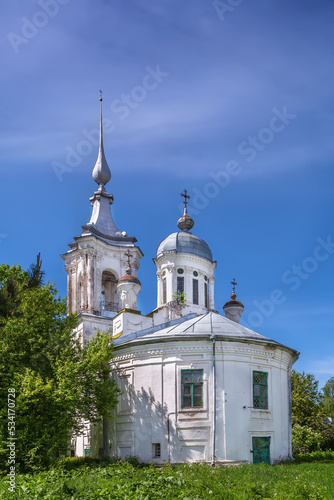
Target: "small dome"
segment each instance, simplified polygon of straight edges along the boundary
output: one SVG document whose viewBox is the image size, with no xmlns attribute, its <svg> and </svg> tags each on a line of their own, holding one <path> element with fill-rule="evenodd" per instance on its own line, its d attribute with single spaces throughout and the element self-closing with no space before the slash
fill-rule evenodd
<svg viewBox="0 0 334 500">
<path fill-rule="evenodd" d="M 191 233 L 187 232 L 177 232 L 170 235 L 161 242 L 158 247 L 156 255 L 157 259 L 161 255 L 166 252 L 187 253 L 201 257 L 213 262 L 212 253 L 209 247 L 205 241 L 196 236 Z"/>
<path fill-rule="evenodd" d="M 127 274 L 125 275 L 119 279 L 118 283 L 127 282 L 133 283 L 137 283 L 137 284 L 141 285 L 141 284 L 137 277 L 134 276 L 130 274 Z"/>
<path fill-rule="evenodd" d="M 179 228 L 183 231 L 188 231 L 194 226 L 194 222 L 193 219 L 185 212 L 182 217 L 178 220 L 177 224 Z"/>
</svg>

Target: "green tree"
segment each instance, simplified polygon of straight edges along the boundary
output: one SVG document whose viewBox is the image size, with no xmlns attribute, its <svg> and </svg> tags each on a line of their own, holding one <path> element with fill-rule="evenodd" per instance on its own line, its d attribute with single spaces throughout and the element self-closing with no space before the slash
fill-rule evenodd
<svg viewBox="0 0 334 500">
<path fill-rule="evenodd" d="M 331 377 L 326 383 L 322 390 L 323 395 L 322 398 L 322 402 L 324 410 L 324 412 L 328 416 L 332 418 L 334 418 L 334 377 Z"/>
<path fill-rule="evenodd" d="M 308 427 L 315 430 L 319 427 L 320 423 L 319 419 L 321 396 L 318 387 L 318 382 L 312 374 L 299 373 L 292 369 L 291 380 L 292 406 L 292 423 Z"/>
<path fill-rule="evenodd" d="M 115 383 L 111 378 L 110 365 L 113 350 L 108 333 L 99 333 L 88 343 L 81 343 L 74 333 L 78 319 L 73 315 L 66 316 L 67 309 L 65 300 L 61 300 L 56 289 L 49 283 L 42 285 L 43 274 L 39 257 L 36 266 L 31 267 L 29 273 L 17 266 L 11 267 L 4 265 L 0 266 L 0 427 L 0 462 L 3 468 L 8 458 L 8 389 L 15 390 L 15 419 L 16 459 L 25 469 L 48 465 L 58 456 L 66 452 L 71 432 L 80 432 L 84 419 L 97 423 L 102 418 L 110 418 L 117 401 L 119 391 Z"/>
<path fill-rule="evenodd" d="M 293 370 L 291 378 L 292 400 L 292 442 L 294 451 L 299 451 L 323 449 L 325 450 L 334 449 L 334 425 L 327 418 L 328 412 L 333 408 L 331 405 L 334 386 L 334 378 L 330 379 L 324 387 L 322 395 L 318 388 L 318 383 L 313 374 L 298 373 Z"/>
</svg>

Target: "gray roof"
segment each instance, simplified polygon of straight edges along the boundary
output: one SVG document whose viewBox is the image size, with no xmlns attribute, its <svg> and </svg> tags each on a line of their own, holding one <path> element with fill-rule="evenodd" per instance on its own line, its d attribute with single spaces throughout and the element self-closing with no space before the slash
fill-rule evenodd
<svg viewBox="0 0 334 500">
<path fill-rule="evenodd" d="M 209 247 L 205 241 L 196 236 L 189 232 L 175 232 L 170 235 L 161 242 L 158 247 L 156 255 L 158 257 L 164 253 L 167 252 L 186 253 L 198 256 L 206 259 L 212 262 L 213 260 L 211 251 Z"/>
<path fill-rule="evenodd" d="M 192 314 L 186 317 L 175 320 L 169 323 L 134 333 L 124 338 L 121 337 L 115 341 L 115 346 L 125 346 L 130 343 L 146 343 L 149 341 L 161 341 L 183 339 L 196 340 L 205 337 L 209 338 L 214 335 L 223 340 L 246 341 L 254 343 L 264 343 L 282 347 L 291 351 L 298 357 L 298 353 L 294 350 L 266 337 L 247 328 L 214 312 L 210 312 L 199 316 Z"/>
</svg>

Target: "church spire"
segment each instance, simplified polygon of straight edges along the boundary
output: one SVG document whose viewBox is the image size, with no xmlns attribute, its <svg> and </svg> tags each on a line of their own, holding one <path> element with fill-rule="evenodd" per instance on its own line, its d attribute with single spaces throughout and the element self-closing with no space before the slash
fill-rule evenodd
<svg viewBox="0 0 334 500">
<path fill-rule="evenodd" d="M 100 89 L 100 129 L 99 148 L 98 157 L 92 173 L 92 176 L 94 180 L 99 186 L 102 191 L 104 185 L 108 183 L 111 178 L 111 173 L 105 157 L 103 145 L 103 135 L 102 112 L 102 92 Z"/>
<path fill-rule="evenodd" d="M 187 213 L 187 205 L 188 201 L 191 197 L 188 195 L 186 190 L 184 190 L 184 192 L 180 194 L 182 195 L 180 196 L 184 198 L 183 204 L 184 202 L 184 212 L 182 217 L 178 219 L 177 225 L 182 231 L 186 232 L 190 230 L 194 225 L 194 221 L 193 220 Z"/>
</svg>

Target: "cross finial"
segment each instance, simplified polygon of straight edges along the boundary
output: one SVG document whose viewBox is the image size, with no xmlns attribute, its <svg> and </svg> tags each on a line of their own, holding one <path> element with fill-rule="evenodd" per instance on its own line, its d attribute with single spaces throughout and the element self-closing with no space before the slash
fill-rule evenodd
<svg viewBox="0 0 334 500">
<path fill-rule="evenodd" d="M 236 283 L 235 279 L 234 277 L 232 282 L 231 280 L 232 287 L 233 285 L 231 298 L 234 300 L 236 298 L 235 289 L 236 284 L 237 286 L 237 281 Z"/>
<path fill-rule="evenodd" d="M 103 94 L 102 90 L 99 90 L 100 94 L 99 100 L 102 101 L 102 94 Z"/>
<path fill-rule="evenodd" d="M 181 192 L 181 196 L 184 197 L 184 202 L 183 202 L 186 209 L 188 201 L 186 200 L 190 199 L 190 197 L 187 193 L 187 192 L 186 188 L 182 194 Z"/>
<path fill-rule="evenodd" d="M 129 249 L 128 250 L 124 255 L 127 257 L 127 267 L 126 271 L 128 275 L 129 274 L 131 273 L 131 260 L 132 256 Z"/>
</svg>

